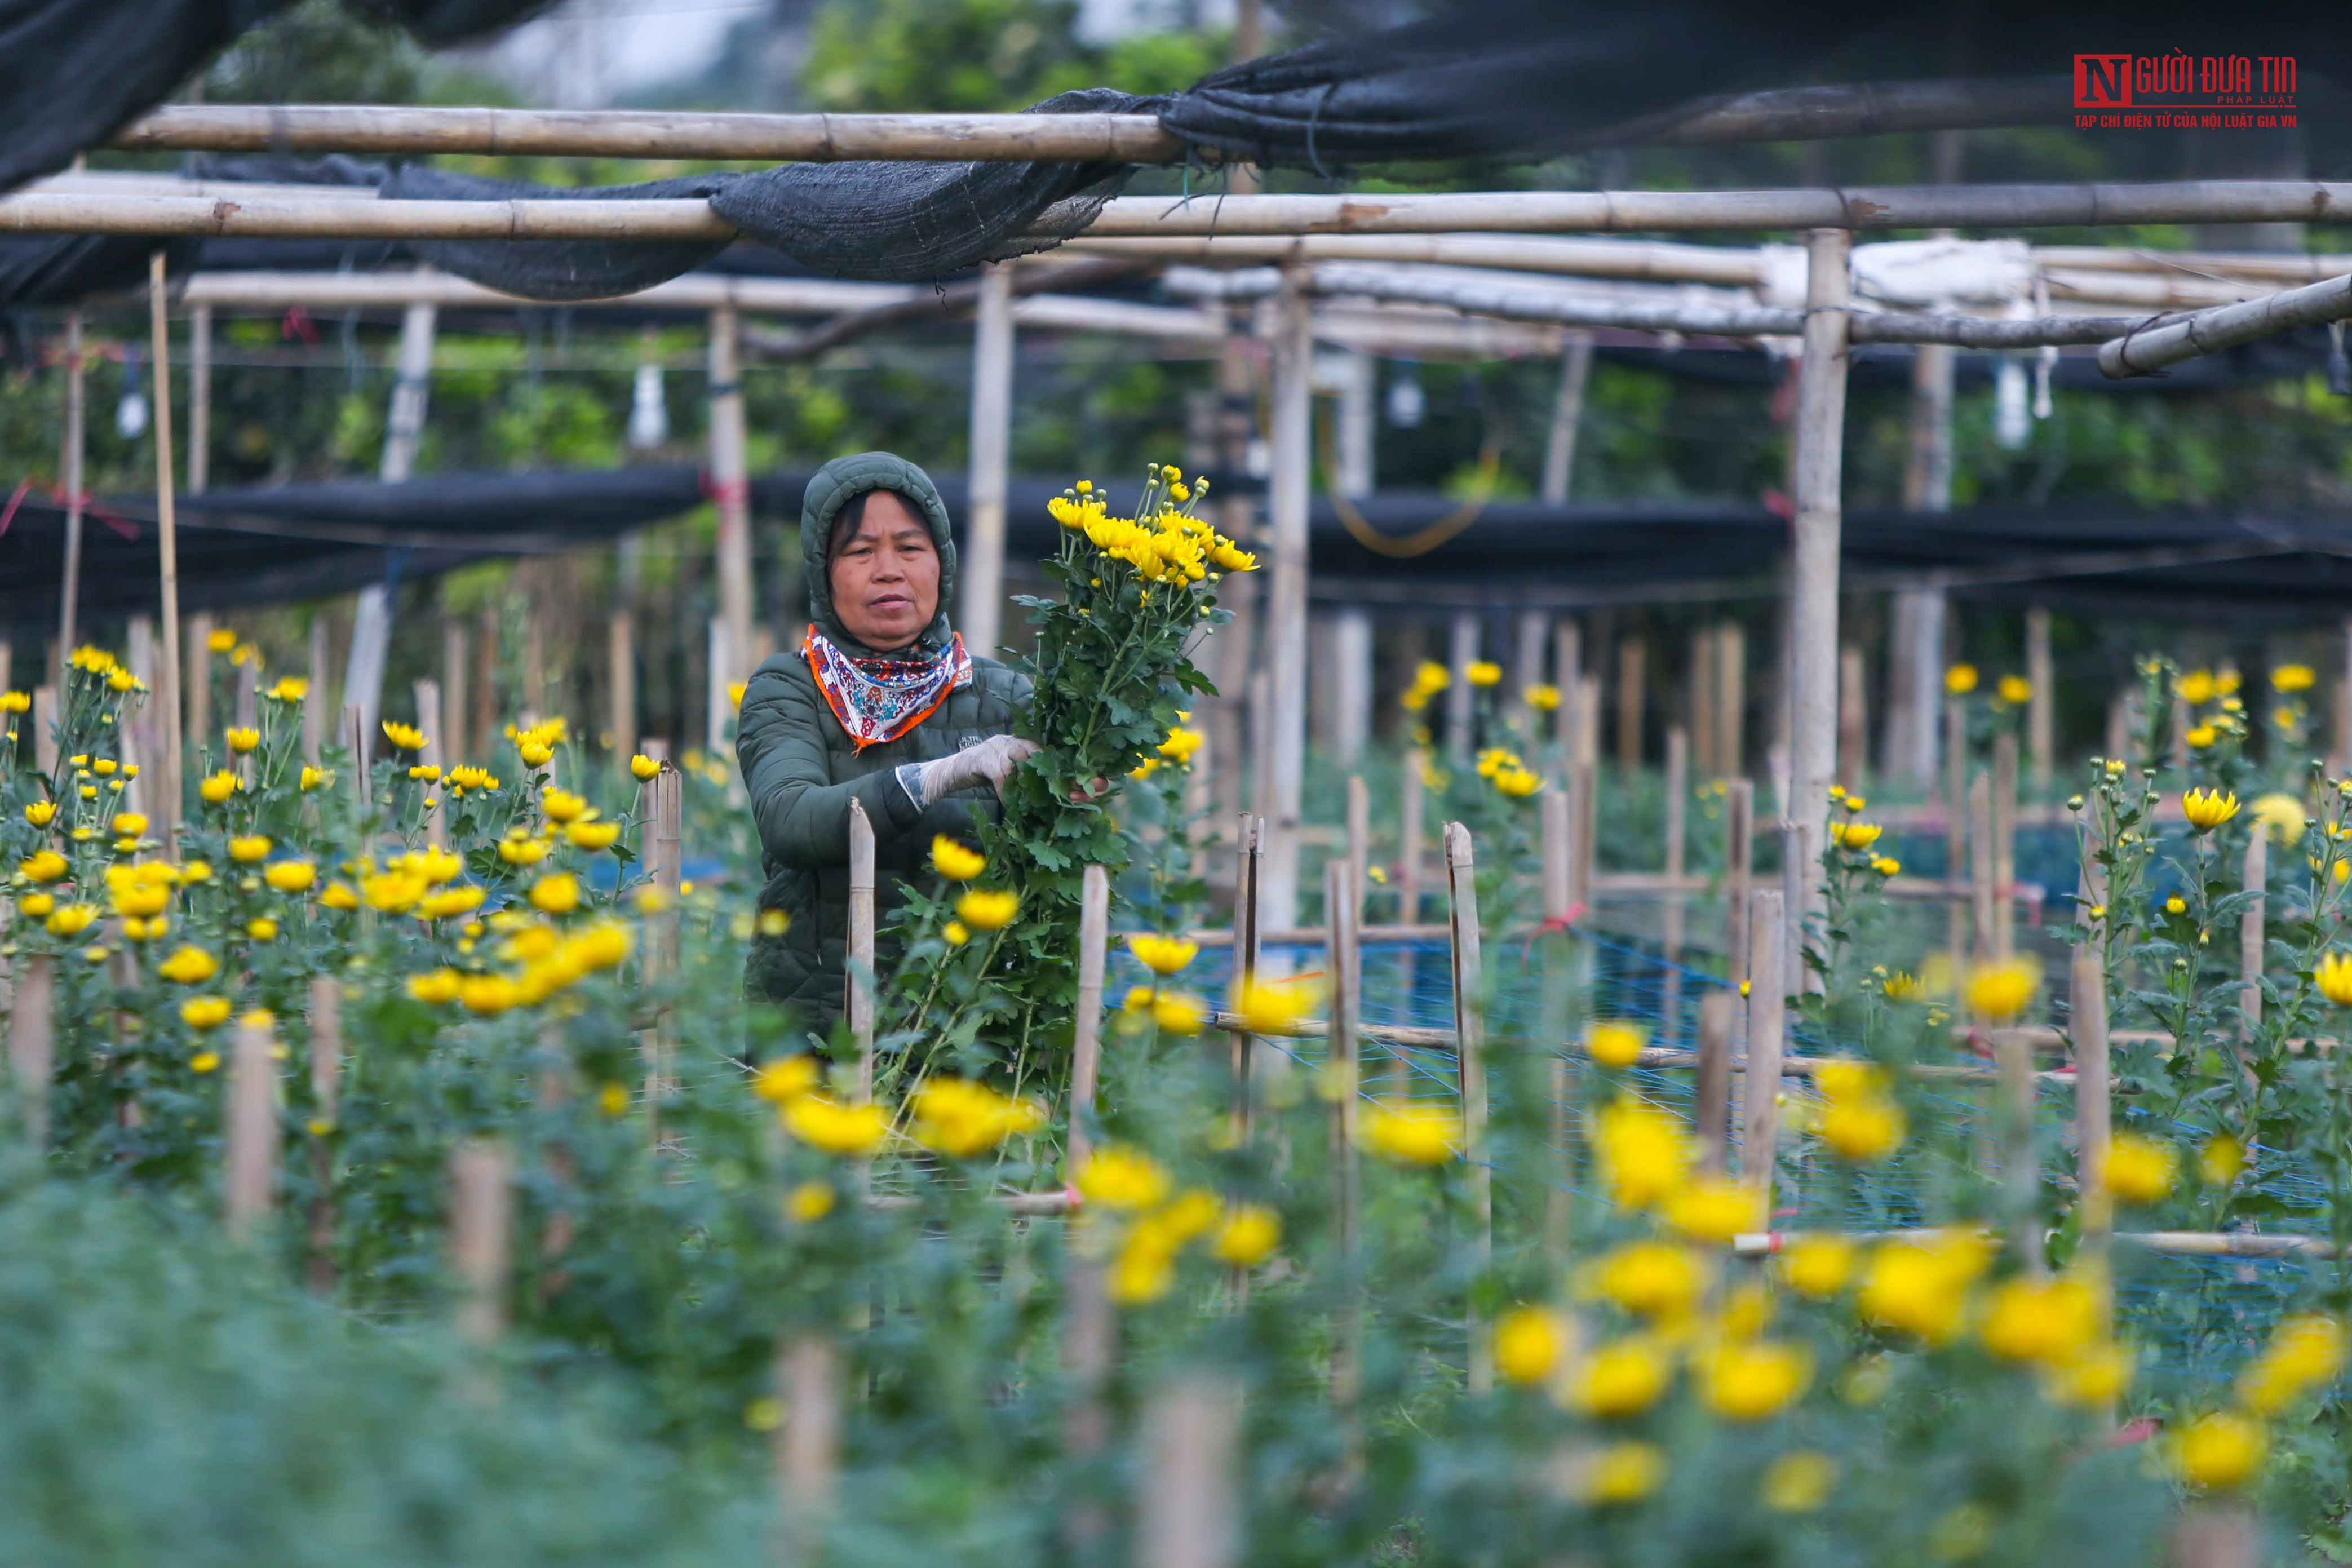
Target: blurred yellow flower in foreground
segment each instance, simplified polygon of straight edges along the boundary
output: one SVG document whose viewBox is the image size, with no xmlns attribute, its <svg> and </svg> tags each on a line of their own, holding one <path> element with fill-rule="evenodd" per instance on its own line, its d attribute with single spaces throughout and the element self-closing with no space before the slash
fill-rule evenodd
<svg viewBox="0 0 2352 1568">
<path fill-rule="evenodd" d="M 887 1139 L 889 1125 L 887 1113 L 876 1104 L 844 1105 L 811 1093 L 792 1101 L 783 1111 L 784 1126 L 801 1142 L 825 1152 L 845 1156 L 864 1156 L 877 1152 Z"/>
<path fill-rule="evenodd" d="M 1018 916 L 1019 896 L 1011 890 L 987 890 L 972 889 L 961 895 L 954 906 L 958 918 L 972 930 L 996 931 L 1008 925 Z"/>
<path fill-rule="evenodd" d="M 1076 1173 L 1076 1184 L 1084 1201 L 1110 1210 L 1133 1211 L 1154 1206 L 1166 1197 L 1173 1183 L 1169 1172 L 1147 1153 L 1128 1144 L 1108 1144 L 1093 1152 Z"/>
<path fill-rule="evenodd" d="M 2178 1153 L 2170 1143 L 2126 1131 L 2114 1136 L 2102 1165 L 2102 1178 L 2111 1194 L 2122 1202 L 2143 1205 L 2157 1203 L 2171 1191 L 2177 1170 Z"/>
<path fill-rule="evenodd" d="M 1965 996 L 1970 1009 L 1989 1021 L 1999 1023 L 2014 1019 L 2027 1010 L 2039 986 L 2039 973 L 2033 965 L 2021 958 L 1979 966 L 1969 977 Z"/>
<path fill-rule="evenodd" d="M 1362 1109 L 1358 1135 L 1365 1147 L 1387 1158 L 1405 1163 L 1430 1165 L 1444 1163 L 1454 1157 L 1463 1137 L 1462 1119 L 1449 1105 L 1406 1102 L 1374 1103 Z"/>
<path fill-rule="evenodd" d="M 1506 1313 L 1495 1326 L 1492 1352 L 1496 1370 L 1507 1381 L 1522 1384 L 1537 1384 L 1549 1376 L 1559 1364 L 1568 1340 L 1558 1314 L 1542 1307 L 1521 1305 Z"/>
<path fill-rule="evenodd" d="M 2174 1467 L 2183 1480 L 2203 1490 L 2231 1490 L 2252 1479 L 2268 1455 L 2268 1439 L 2260 1424 L 2248 1416 L 2232 1412 L 2218 1412 L 2200 1416 L 2179 1430 L 2171 1444 Z"/>
<path fill-rule="evenodd" d="M 1638 1061 L 1645 1041 L 1644 1034 L 1639 1026 L 1621 1021 L 1596 1022 L 1587 1032 L 1586 1047 L 1595 1060 L 1615 1068 L 1631 1067 Z"/>
</svg>

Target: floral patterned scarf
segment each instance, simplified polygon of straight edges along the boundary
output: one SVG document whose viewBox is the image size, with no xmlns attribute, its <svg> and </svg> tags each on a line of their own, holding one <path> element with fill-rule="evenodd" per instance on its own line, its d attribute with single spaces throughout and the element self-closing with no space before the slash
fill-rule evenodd
<svg viewBox="0 0 2352 1568">
<path fill-rule="evenodd" d="M 813 626 L 808 627 L 801 652 L 827 703 L 861 753 L 868 746 L 895 740 L 919 725 L 944 702 L 950 694 L 972 681 L 972 665 L 960 634 L 954 634 L 946 648 L 935 656 L 855 658 L 844 652 Z"/>
</svg>

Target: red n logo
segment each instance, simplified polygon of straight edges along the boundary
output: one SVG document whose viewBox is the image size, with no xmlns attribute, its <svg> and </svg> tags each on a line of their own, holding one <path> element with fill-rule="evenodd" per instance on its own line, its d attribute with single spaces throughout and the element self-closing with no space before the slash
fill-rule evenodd
<svg viewBox="0 0 2352 1568">
<path fill-rule="evenodd" d="M 2081 54 L 2074 56 L 2074 106 L 2079 109 L 2105 109 L 2128 107 L 2132 102 L 2130 55 L 2101 55 Z"/>
</svg>

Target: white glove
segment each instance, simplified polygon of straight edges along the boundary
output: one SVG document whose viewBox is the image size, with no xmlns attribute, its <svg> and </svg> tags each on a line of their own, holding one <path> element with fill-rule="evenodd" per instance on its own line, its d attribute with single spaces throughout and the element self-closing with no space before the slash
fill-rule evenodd
<svg viewBox="0 0 2352 1568">
<path fill-rule="evenodd" d="M 1014 766 L 1040 750 L 1036 742 L 998 733 L 948 756 L 927 763 L 907 764 L 897 770 L 899 781 L 918 807 L 928 807 L 949 794 L 986 781 L 1001 797 L 1006 779 Z"/>
</svg>

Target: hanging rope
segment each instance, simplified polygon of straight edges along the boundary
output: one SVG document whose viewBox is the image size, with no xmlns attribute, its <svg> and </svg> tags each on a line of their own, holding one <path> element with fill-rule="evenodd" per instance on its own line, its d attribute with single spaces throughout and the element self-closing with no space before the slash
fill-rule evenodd
<svg viewBox="0 0 2352 1568">
<path fill-rule="evenodd" d="M 1330 416 L 1327 409 L 1318 419 L 1318 458 L 1328 494 L 1342 523 L 1352 539 L 1377 554 L 1391 559 L 1410 559 L 1425 555 L 1456 537 L 1476 521 L 1493 497 L 1499 471 L 1500 447 L 1490 428 L 1483 442 L 1473 495 L 1452 512 L 1414 533 L 1400 537 L 1388 535 L 1375 529 L 1350 502 L 1337 481 L 1332 455 L 1333 438 Z"/>
</svg>

